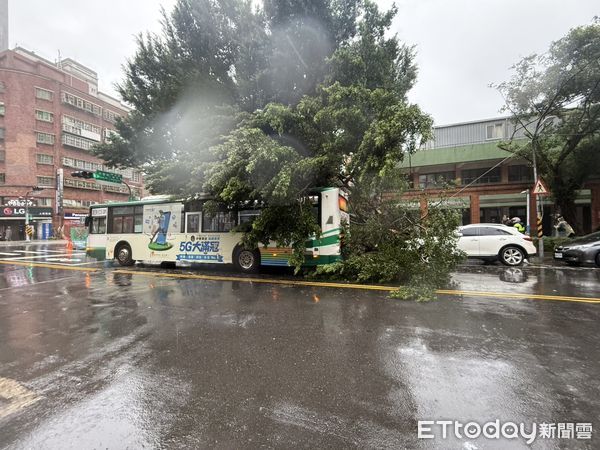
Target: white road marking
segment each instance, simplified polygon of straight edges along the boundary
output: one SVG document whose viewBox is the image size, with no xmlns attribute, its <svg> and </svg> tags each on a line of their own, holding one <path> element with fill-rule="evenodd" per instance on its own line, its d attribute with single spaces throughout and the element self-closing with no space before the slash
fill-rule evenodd
<svg viewBox="0 0 600 450">
<path fill-rule="evenodd" d="M 0 419 L 12 414 L 26 407 L 31 405 L 40 399 L 40 397 L 32 391 L 26 388 L 16 381 L 12 379 L 0 377 L 0 397 L 8 403 L 4 405 L 0 404 Z"/>
<path fill-rule="evenodd" d="M 33 251 L 23 250 L 15 250 L 15 252 L 19 253 L 23 253 L 27 254 L 30 253 L 37 254 L 46 253 L 46 251 L 44 250 Z"/>
<path fill-rule="evenodd" d="M 82 261 L 81 259 L 73 258 L 57 258 L 51 257 L 53 258 L 48 258 L 44 259 L 47 261 L 56 262 L 68 262 L 72 261 L 73 262 L 77 262 Z"/>
<path fill-rule="evenodd" d="M 54 255 L 50 255 L 44 254 L 45 255 L 28 256 L 24 256 L 9 258 L 3 258 L 1 259 L 7 261 L 18 260 L 34 259 L 39 258 L 55 257 L 64 256 L 81 256 L 87 254 L 84 252 L 74 252 L 70 253 L 66 253 Z"/>
<path fill-rule="evenodd" d="M 42 249 L 34 251 L 30 250 L 14 250 L 14 252 L 27 254 L 28 253 L 35 254 L 54 253 L 63 253 L 67 250 L 54 250 L 46 249 Z"/>
<path fill-rule="evenodd" d="M 73 276 L 58 278 L 53 278 L 49 280 L 41 281 L 34 281 L 36 282 L 30 284 L 29 286 L 36 286 L 40 284 L 56 282 L 59 282 L 65 280 L 74 278 L 77 275 L 71 275 Z M 16 288 L 13 286 L 12 286 L 4 288 L 0 288 L 0 291 L 10 290 Z M 1 393 L 0 392 L 0 397 L 2 397 Z"/>
<path fill-rule="evenodd" d="M 19 256 L 19 254 L 18 253 L 14 253 L 0 252 L 0 255 L 7 256 Z"/>
</svg>

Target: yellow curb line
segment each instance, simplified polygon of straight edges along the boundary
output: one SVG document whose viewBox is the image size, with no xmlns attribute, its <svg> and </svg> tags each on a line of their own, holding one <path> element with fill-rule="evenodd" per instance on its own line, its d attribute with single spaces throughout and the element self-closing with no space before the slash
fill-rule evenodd
<svg viewBox="0 0 600 450">
<path fill-rule="evenodd" d="M 395 287 L 376 285 L 368 285 L 322 282 L 316 282 L 296 280 L 283 280 L 277 279 L 255 278 L 228 276 L 219 276 L 201 275 L 152 272 L 129 270 L 117 269 L 113 272 L 123 274 L 133 274 L 147 276 L 152 276 L 172 278 L 197 279 L 212 281 L 234 281 L 286 285 L 309 286 L 322 287 L 343 288 L 386 291 L 395 291 L 399 287 Z"/>
<path fill-rule="evenodd" d="M 286 280 L 259 278 L 251 278 L 231 276 L 217 276 L 186 274 L 176 274 L 117 269 L 114 273 L 140 275 L 150 277 L 177 278 L 186 279 L 198 279 L 212 281 L 233 281 L 283 285 L 338 288 L 368 290 L 383 291 L 389 292 L 397 290 L 400 287 L 343 283 L 323 282 L 316 282 L 296 280 Z M 595 304 L 600 303 L 600 298 L 560 296 L 552 295 L 513 293 L 490 292 L 480 291 L 446 290 L 436 290 L 436 293 L 442 295 L 460 295 L 476 297 L 494 297 L 524 299 L 563 301 Z"/>
<path fill-rule="evenodd" d="M 521 299 L 549 300 L 554 301 L 562 301 L 588 303 L 600 303 L 600 298 L 588 297 L 581 297 L 563 296 L 539 294 L 513 293 L 492 292 L 480 291 L 445 290 L 437 290 L 436 293 L 444 295 L 460 295 L 482 297 L 497 297 Z"/>
</svg>

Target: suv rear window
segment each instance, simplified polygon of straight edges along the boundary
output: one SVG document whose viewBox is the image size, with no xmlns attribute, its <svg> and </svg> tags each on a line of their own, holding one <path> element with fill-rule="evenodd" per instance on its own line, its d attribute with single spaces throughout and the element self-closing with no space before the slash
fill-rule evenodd
<svg viewBox="0 0 600 450">
<path fill-rule="evenodd" d="M 468 228 L 464 228 L 460 230 L 463 236 L 478 236 L 479 234 L 479 227 L 470 227 Z"/>
<path fill-rule="evenodd" d="M 500 236 L 511 235 L 510 231 L 497 228 L 493 227 L 480 227 L 480 235 L 483 236 L 495 236 L 502 235 Z"/>
</svg>

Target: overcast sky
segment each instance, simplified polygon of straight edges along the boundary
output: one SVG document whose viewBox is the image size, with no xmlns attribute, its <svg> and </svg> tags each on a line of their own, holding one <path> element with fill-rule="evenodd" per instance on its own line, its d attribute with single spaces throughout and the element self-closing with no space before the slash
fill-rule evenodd
<svg viewBox="0 0 600 450">
<path fill-rule="evenodd" d="M 437 125 L 496 117 L 502 104 L 502 98 L 488 86 L 491 82 L 500 82 L 510 77 L 510 66 L 527 54 L 546 51 L 551 41 L 559 39 L 572 27 L 590 23 L 594 15 L 600 14 L 599 0 L 395 0 L 399 10 L 393 29 L 404 42 L 416 45 L 418 54 L 419 78 L 410 98 L 433 116 Z M 116 96 L 113 85 L 122 78 L 121 63 L 136 50 L 134 36 L 141 31 L 159 31 L 160 5 L 169 10 L 176 0 L 104 0 L 93 2 L 77 0 L 9 0 L 10 46 L 20 45 L 54 62 L 59 50 L 63 58 L 70 57 L 98 72 L 101 91 Z M 377 0 L 381 6 L 391 6 L 392 0 Z"/>
</svg>

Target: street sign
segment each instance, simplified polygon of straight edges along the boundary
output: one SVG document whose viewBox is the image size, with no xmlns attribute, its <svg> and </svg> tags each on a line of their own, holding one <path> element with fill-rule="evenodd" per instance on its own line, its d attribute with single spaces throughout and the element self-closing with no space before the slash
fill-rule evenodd
<svg viewBox="0 0 600 450">
<path fill-rule="evenodd" d="M 538 178 L 533 190 L 533 195 L 549 195 L 549 190 L 541 179 L 542 178 Z"/>
<path fill-rule="evenodd" d="M 119 184 L 123 183 L 122 182 L 122 175 L 115 173 L 96 170 L 93 175 L 93 178 L 99 181 L 104 181 Z"/>
</svg>

